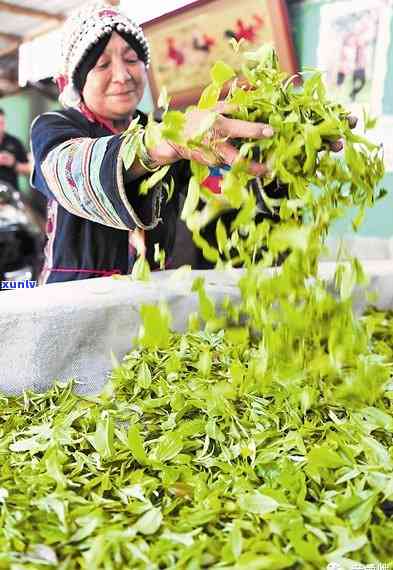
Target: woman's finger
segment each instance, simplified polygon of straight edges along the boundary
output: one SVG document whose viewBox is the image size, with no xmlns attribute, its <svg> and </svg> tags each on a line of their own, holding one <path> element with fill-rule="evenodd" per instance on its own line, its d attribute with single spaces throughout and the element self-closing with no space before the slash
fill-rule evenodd
<svg viewBox="0 0 393 570">
<path fill-rule="evenodd" d="M 359 118 L 354 115 L 349 115 L 347 118 L 347 119 L 350 129 L 354 129 L 356 126 Z"/>
<path fill-rule="evenodd" d="M 327 149 L 333 152 L 339 152 L 344 148 L 344 144 L 343 139 L 342 139 L 338 137 L 323 137 L 322 141 L 323 141 L 324 145 L 322 146 L 320 150 L 325 150 Z"/>
<path fill-rule="evenodd" d="M 332 152 L 338 152 L 342 150 L 344 146 L 343 140 L 341 139 L 336 139 L 338 140 L 328 142 L 329 148 Z"/>
<path fill-rule="evenodd" d="M 237 111 L 238 109 L 238 105 L 230 103 L 223 101 L 218 101 L 213 110 L 218 113 L 223 115 L 227 114 L 231 114 Z"/>
<path fill-rule="evenodd" d="M 250 138 L 254 139 L 265 138 L 270 138 L 274 133 L 273 128 L 269 125 L 262 123 L 257 123 L 236 119 L 227 118 L 219 115 L 215 123 L 214 128 L 222 135 L 231 138 Z"/>
</svg>

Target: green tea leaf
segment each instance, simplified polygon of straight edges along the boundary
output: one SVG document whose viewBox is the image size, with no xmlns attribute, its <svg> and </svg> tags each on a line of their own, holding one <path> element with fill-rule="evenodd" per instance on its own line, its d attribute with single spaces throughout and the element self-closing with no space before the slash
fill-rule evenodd
<svg viewBox="0 0 393 570">
<path fill-rule="evenodd" d="M 202 93 L 198 104 L 198 108 L 202 110 L 205 109 L 213 109 L 218 103 L 221 91 L 221 85 L 214 83 L 212 83 L 205 88 Z"/>
<path fill-rule="evenodd" d="M 145 451 L 142 438 L 140 434 L 140 430 L 138 424 L 134 424 L 129 427 L 127 435 L 128 446 L 132 454 L 137 461 L 141 464 L 147 464 L 149 463 L 147 455 Z"/>
<path fill-rule="evenodd" d="M 263 516 L 266 514 L 276 511 L 279 506 L 279 504 L 276 500 L 259 492 L 255 491 L 255 492 L 242 495 L 239 499 L 239 505 L 242 510 L 248 513 L 259 514 L 257 515 Z"/>
<path fill-rule="evenodd" d="M 235 77 L 235 73 L 231 66 L 222 61 L 217 61 L 211 69 L 210 74 L 212 79 L 214 83 L 221 87 L 224 83 Z"/>
<path fill-rule="evenodd" d="M 106 459 L 110 457 L 114 454 L 114 426 L 113 419 L 108 412 L 104 411 L 101 416 L 97 421 L 96 428 L 94 435 L 90 437 L 90 440 L 95 449 L 96 449 L 102 458 Z"/>
<path fill-rule="evenodd" d="M 144 257 L 140 256 L 134 264 L 131 275 L 133 280 L 148 281 L 150 280 L 150 268 L 148 262 Z"/>
<path fill-rule="evenodd" d="M 142 305 L 141 310 L 142 325 L 141 325 L 139 333 L 139 341 L 142 346 L 150 348 L 166 348 L 169 343 L 170 337 L 171 315 L 166 304 L 160 304 L 159 306 L 151 305 Z"/>
<path fill-rule="evenodd" d="M 146 535 L 151 535 L 157 532 L 161 525 L 163 519 L 162 514 L 160 509 L 156 508 L 152 508 L 141 516 L 135 525 L 135 529 L 140 533 Z"/>
<path fill-rule="evenodd" d="M 194 176 L 190 178 L 188 190 L 186 199 L 184 203 L 183 208 L 181 215 L 181 220 L 186 220 L 196 209 L 198 205 L 199 201 L 199 185 Z"/>
</svg>

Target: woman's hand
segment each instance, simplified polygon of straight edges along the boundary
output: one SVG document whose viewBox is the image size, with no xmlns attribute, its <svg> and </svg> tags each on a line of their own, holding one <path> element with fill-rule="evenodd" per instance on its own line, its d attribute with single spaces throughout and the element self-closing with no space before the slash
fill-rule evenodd
<svg viewBox="0 0 393 570">
<path fill-rule="evenodd" d="M 2 166 L 6 166 L 10 168 L 14 167 L 16 163 L 16 159 L 14 155 L 7 151 L 4 151 L 0 153 L 0 165 Z"/>
<path fill-rule="evenodd" d="M 222 164 L 232 165 L 240 156 L 239 151 L 228 140 L 237 138 L 252 139 L 270 138 L 274 133 L 272 127 L 262 123 L 251 122 L 225 117 L 224 114 L 233 111 L 233 106 L 220 102 L 215 109 L 217 116 L 211 128 L 207 130 L 198 148 L 193 149 L 165 140 L 149 151 L 152 160 L 159 164 L 170 164 L 180 159 L 194 160 L 204 165 L 215 166 Z M 200 125 L 213 111 L 194 109 L 186 112 L 186 123 L 183 132 L 185 140 L 191 140 L 196 137 L 200 129 Z M 250 173 L 256 176 L 264 175 L 267 170 L 266 166 L 252 160 L 249 165 Z"/>
<path fill-rule="evenodd" d="M 240 152 L 234 145 L 230 143 L 230 139 L 253 139 L 270 138 L 275 133 L 270 125 L 225 117 L 225 115 L 234 111 L 234 106 L 224 102 L 219 102 L 215 109 L 217 116 L 211 128 L 207 130 L 200 145 L 193 149 L 164 139 L 154 148 L 148 150 L 151 159 L 157 166 L 171 164 L 181 159 L 193 160 L 208 166 L 216 166 L 222 164 L 232 165 L 240 156 Z M 183 133 L 185 140 L 191 140 L 198 135 L 201 123 L 213 112 L 209 110 L 193 109 L 185 113 L 186 121 Z M 249 166 L 249 173 L 255 176 L 265 176 L 269 170 L 266 164 L 250 161 Z M 340 152 L 344 146 L 341 138 L 325 140 L 328 149 L 334 152 Z M 355 128 L 357 121 L 355 116 L 350 115 L 347 120 L 351 129 Z"/>
</svg>

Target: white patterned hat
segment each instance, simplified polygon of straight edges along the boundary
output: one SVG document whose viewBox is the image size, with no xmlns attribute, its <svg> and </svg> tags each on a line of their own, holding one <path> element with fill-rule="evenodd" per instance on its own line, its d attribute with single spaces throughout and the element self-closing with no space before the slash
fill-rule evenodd
<svg viewBox="0 0 393 570">
<path fill-rule="evenodd" d="M 61 52 L 61 66 L 57 81 L 61 93 L 59 99 L 65 107 L 75 107 L 81 102 L 81 96 L 74 82 L 76 70 L 84 58 L 94 46 L 105 36 L 109 35 L 114 31 L 124 34 L 132 38 L 133 44 L 137 46 L 138 55 L 148 68 L 150 61 L 150 51 L 148 43 L 141 27 L 123 14 L 116 8 L 104 2 L 94 2 L 87 3 L 81 9 L 69 17 L 64 24 L 62 33 Z"/>
</svg>

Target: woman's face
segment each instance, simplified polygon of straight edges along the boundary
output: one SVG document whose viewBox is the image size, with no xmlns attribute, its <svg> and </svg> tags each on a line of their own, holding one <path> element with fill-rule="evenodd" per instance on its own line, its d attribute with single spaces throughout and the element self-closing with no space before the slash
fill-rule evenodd
<svg viewBox="0 0 393 570">
<path fill-rule="evenodd" d="M 146 79 L 145 64 L 138 57 L 136 53 L 121 36 L 114 31 L 104 51 L 99 58 L 96 64 L 88 73 L 82 93 L 84 102 L 91 111 L 106 119 L 119 120 L 128 117 L 133 114 L 143 95 Z"/>
</svg>

